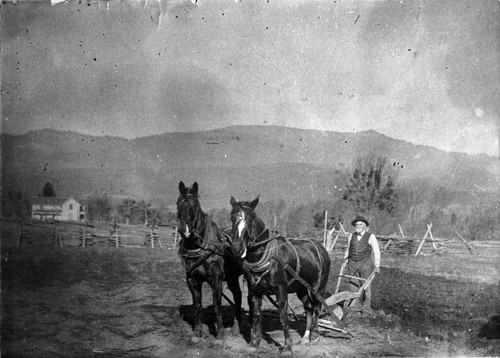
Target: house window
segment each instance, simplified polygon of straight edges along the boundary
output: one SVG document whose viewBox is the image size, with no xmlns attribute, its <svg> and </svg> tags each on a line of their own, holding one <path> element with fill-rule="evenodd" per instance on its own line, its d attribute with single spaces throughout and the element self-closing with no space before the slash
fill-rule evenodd
<svg viewBox="0 0 500 358">
<path fill-rule="evenodd" d="M 73 210 L 73 206 L 71 203 L 69 206 L 69 210 Z"/>
</svg>

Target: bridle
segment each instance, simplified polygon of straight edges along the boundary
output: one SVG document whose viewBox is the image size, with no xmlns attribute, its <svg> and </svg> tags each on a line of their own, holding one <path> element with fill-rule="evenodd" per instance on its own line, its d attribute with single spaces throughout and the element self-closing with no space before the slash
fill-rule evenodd
<svg viewBox="0 0 500 358">
<path fill-rule="evenodd" d="M 240 237 L 245 246 L 245 251 L 248 249 L 254 249 L 263 246 L 263 252 L 257 262 L 250 262 L 245 258 L 242 264 L 243 270 L 248 274 L 251 284 L 258 285 L 263 278 L 268 274 L 271 266 L 271 260 L 277 248 L 278 243 L 275 237 L 270 235 L 265 240 L 257 241 L 265 234 L 270 231 L 266 228 L 259 233 L 257 233 L 257 222 L 253 208 L 246 206 L 241 206 L 235 214 L 237 218 L 234 222 L 233 232 L 238 231 L 238 226 L 242 221 L 246 221 L 246 234 L 249 238 L 248 242 L 245 242 L 245 237 Z M 239 215 L 242 211 L 246 215 Z M 247 224 L 249 220 L 250 225 Z"/>
<path fill-rule="evenodd" d="M 240 217 L 234 221 L 234 226 L 237 227 L 243 221 L 248 222 L 246 221 L 251 221 L 251 228 L 246 224 L 246 232 L 250 239 L 246 244 L 244 238 L 241 238 L 245 244 L 248 248 L 252 248 L 260 246 L 265 244 L 273 239 L 272 237 L 262 241 L 257 241 L 262 235 L 269 231 L 267 228 L 263 230 L 258 234 L 255 233 L 257 229 L 257 224 L 255 218 L 255 214 L 253 211 L 253 209 L 247 206 L 241 206 L 238 213 L 242 211 L 245 213 L 245 217 Z M 250 215 L 247 211 L 243 210 L 244 208 L 250 210 Z"/>
<path fill-rule="evenodd" d="M 184 198 L 177 204 L 177 207 L 180 208 L 186 203 L 189 207 L 188 210 L 192 210 L 195 215 L 195 220 L 193 221 L 193 225 L 190 225 L 190 230 L 195 238 L 201 240 L 205 239 L 199 234 L 206 230 L 207 223 L 206 219 L 203 228 L 199 228 L 199 215 L 197 215 L 199 210 L 199 208 L 195 208 L 188 199 L 189 196 L 194 196 L 191 194 L 186 194 Z M 183 233 L 180 230 L 179 232 L 184 238 L 186 238 Z"/>
<path fill-rule="evenodd" d="M 192 194 L 187 194 L 177 205 L 178 209 L 187 202 L 189 206 L 188 210 L 192 210 L 195 215 L 195 220 L 190 230 L 193 236 L 198 239 L 200 243 L 195 243 L 196 248 L 192 249 L 188 249 L 185 247 L 184 240 L 181 241 L 179 254 L 184 259 L 196 259 L 196 261 L 190 265 L 186 272 L 189 277 L 192 272 L 212 255 L 224 256 L 224 252 L 226 248 L 230 247 L 230 242 L 224 241 L 219 243 L 211 242 L 208 240 L 210 230 L 219 240 L 222 231 L 216 225 L 212 223 L 208 215 L 202 212 L 200 208 L 195 208 L 186 197 Z M 203 227 L 199 228 L 200 214 L 205 218 Z M 183 239 L 188 239 L 183 233 L 179 231 Z M 212 225 L 212 230 L 209 229 L 209 225 Z"/>
</svg>

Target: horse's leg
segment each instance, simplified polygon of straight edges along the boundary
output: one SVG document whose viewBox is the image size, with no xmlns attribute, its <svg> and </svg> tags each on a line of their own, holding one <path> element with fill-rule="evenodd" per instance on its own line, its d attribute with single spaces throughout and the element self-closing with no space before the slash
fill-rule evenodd
<svg viewBox="0 0 500 358">
<path fill-rule="evenodd" d="M 220 338 L 224 336 L 224 331 L 223 327 L 221 307 L 222 299 L 223 281 L 222 276 L 223 278 L 222 271 L 218 271 L 214 273 L 212 283 L 213 305 L 214 306 L 215 322 L 216 336 Z"/>
<path fill-rule="evenodd" d="M 192 297 L 194 309 L 195 310 L 194 319 L 194 324 L 193 331 L 194 329 L 194 334 L 200 337 L 202 336 L 202 313 L 203 315 L 202 308 L 202 286 L 203 282 L 192 278 L 188 278 L 187 281 Z"/>
<path fill-rule="evenodd" d="M 288 317 L 288 304 L 287 287 L 286 283 L 284 284 L 279 284 L 275 292 L 278 303 L 280 320 L 284 334 L 285 339 L 284 346 L 282 351 L 282 355 L 292 355 L 292 341 L 290 337 Z"/>
<path fill-rule="evenodd" d="M 239 334 L 241 325 L 241 316 L 242 296 L 242 292 L 240 288 L 239 283 L 238 276 L 232 276 L 227 278 L 227 282 L 229 290 L 231 291 L 233 296 L 235 307 L 235 317 L 232 329 L 232 334 Z"/>
<path fill-rule="evenodd" d="M 307 291 L 300 291 L 302 292 L 297 292 L 297 295 L 303 304 L 305 313 L 306 313 L 306 327 L 305 332 L 302 338 L 300 343 L 303 344 L 308 344 L 310 340 L 311 328 L 312 328 L 313 320 L 313 314 L 310 299 L 307 293 Z"/>
<path fill-rule="evenodd" d="M 252 327 L 253 325 L 253 299 L 250 294 L 250 292 L 248 292 L 247 297 L 247 301 L 249 309 L 248 322 L 249 326 Z"/>
<path fill-rule="evenodd" d="M 310 327 L 311 330 L 310 341 L 313 342 L 317 341 L 320 337 L 320 335 L 318 325 L 319 317 L 322 306 L 322 304 L 316 297 L 312 297 L 312 306 L 313 304 L 312 311 L 312 322 Z M 324 292 L 324 290 L 320 292 L 317 293 L 322 296 Z"/>
<path fill-rule="evenodd" d="M 253 295 L 249 296 L 250 300 L 251 300 L 252 320 L 251 341 L 251 345 L 256 348 L 259 347 L 262 335 L 261 309 L 262 300 L 262 296 L 258 295 Z"/>
</svg>

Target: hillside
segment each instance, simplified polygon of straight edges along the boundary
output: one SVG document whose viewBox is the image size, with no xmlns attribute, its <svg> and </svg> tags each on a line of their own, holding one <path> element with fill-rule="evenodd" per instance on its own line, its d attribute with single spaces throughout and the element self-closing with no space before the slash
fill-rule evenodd
<svg viewBox="0 0 500 358">
<path fill-rule="evenodd" d="M 431 147 L 415 145 L 388 137 L 373 131 L 357 133 L 343 133 L 306 130 L 272 126 L 234 126 L 210 131 L 183 133 L 169 133 L 130 140 L 116 137 L 95 137 L 72 132 L 64 132 L 46 129 L 17 136 L 2 134 L 2 190 L 23 190 L 34 196 L 40 192 L 47 181 L 53 183 L 57 194 L 83 197 L 97 190 L 102 190 L 116 197 L 132 196 L 141 199 L 176 203 L 178 181 L 183 180 L 187 185 L 198 180 L 205 207 L 226 207 L 231 195 L 241 199 L 250 198 L 260 194 L 264 200 L 283 198 L 288 201 L 302 202 L 338 194 L 338 174 L 351 168 L 357 157 L 372 154 L 387 157 L 400 178 L 426 177 L 431 179 L 438 185 L 449 185 L 466 190 L 496 188 L 500 182 L 500 164 L 498 158 L 481 155 L 470 156 L 465 154 L 444 152 Z"/>
</svg>

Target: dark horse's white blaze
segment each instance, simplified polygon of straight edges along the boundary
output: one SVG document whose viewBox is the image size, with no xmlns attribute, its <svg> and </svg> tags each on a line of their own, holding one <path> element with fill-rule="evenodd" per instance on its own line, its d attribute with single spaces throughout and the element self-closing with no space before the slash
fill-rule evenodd
<svg viewBox="0 0 500 358">
<path fill-rule="evenodd" d="M 237 222 L 238 236 L 240 239 L 243 235 L 243 231 L 247 228 L 246 214 L 243 212 L 239 212 L 237 216 Z M 246 247 L 245 250 L 241 256 L 241 258 L 245 258 L 246 256 Z"/>
</svg>

